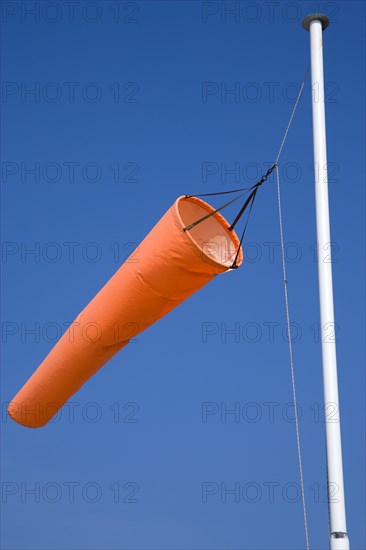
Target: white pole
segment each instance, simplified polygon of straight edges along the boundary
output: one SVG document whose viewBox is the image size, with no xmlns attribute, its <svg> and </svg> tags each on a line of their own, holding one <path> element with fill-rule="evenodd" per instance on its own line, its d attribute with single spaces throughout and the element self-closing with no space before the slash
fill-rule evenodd
<svg viewBox="0 0 366 550">
<path fill-rule="evenodd" d="M 349 540 L 347 535 L 345 507 L 340 424 L 336 355 L 332 275 L 332 265 L 329 258 L 331 251 L 330 245 L 331 241 L 330 232 L 328 190 L 326 140 L 324 83 L 323 64 L 323 46 L 322 33 L 329 23 L 328 18 L 321 14 L 311 14 L 303 20 L 303 27 L 310 32 L 311 54 L 313 132 L 317 238 L 318 248 L 318 271 L 319 285 L 323 372 L 328 482 L 328 492 L 330 523 L 330 550 L 349 550 Z"/>
</svg>

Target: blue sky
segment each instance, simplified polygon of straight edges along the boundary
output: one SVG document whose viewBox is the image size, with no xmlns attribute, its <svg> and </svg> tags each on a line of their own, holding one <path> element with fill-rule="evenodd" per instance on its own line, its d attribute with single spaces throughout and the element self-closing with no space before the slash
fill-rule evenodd
<svg viewBox="0 0 366 550">
<path fill-rule="evenodd" d="M 327 13 L 332 21 L 324 36 L 327 124 L 332 236 L 335 246 L 333 267 L 348 528 L 353 549 L 365 549 L 364 520 L 364 294 L 365 8 L 362 2 L 291 3 L 241 2 L 108 2 L 92 2 L 12 2 L 2 2 L 2 169 L 2 270 L 2 403 L 10 400 L 43 359 L 66 326 L 90 300 L 179 195 L 223 190 L 255 182 L 274 160 L 309 58 L 309 36 L 301 27 L 302 17 L 315 10 Z M 56 421 L 39 430 L 29 430 L 10 421 L 2 408 L 2 545 L 4 549 L 292 549 L 304 548 L 304 542 L 292 400 L 281 269 L 276 191 L 273 177 L 259 192 L 247 234 L 245 266 L 215 280 L 124 349 L 77 394 Z M 294 351 L 311 548 L 327 549 L 323 399 L 318 300 L 310 85 L 308 81 L 280 162 L 291 315 L 296 339 Z"/>
</svg>

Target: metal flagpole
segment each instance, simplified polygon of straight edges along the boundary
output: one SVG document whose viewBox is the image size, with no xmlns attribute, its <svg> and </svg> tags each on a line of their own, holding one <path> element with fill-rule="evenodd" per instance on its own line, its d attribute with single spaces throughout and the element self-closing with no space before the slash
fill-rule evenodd
<svg viewBox="0 0 366 550">
<path fill-rule="evenodd" d="M 318 272 L 319 284 L 323 374 L 327 460 L 329 513 L 330 517 L 330 550 L 346 550 L 350 548 L 347 534 L 346 523 L 340 424 L 335 335 L 330 338 L 330 332 L 335 333 L 332 276 L 332 267 L 330 259 L 331 245 L 329 212 L 326 141 L 324 81 L 323 66 L 323 47 L 322 34 L 329 24 L 328 18 L 321 14 L 311 14 L 303 20 L 302 24 L 304 29 L 310 32 L 312 89 L 313 142 L 314 152 L 314 161 L 318 255 Z"/>
</svg>

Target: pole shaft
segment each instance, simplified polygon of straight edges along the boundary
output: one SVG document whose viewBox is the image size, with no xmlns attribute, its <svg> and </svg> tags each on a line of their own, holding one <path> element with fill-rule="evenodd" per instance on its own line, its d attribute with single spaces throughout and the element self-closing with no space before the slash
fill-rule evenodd
<svg viewBox="0 0 366 550">
<path fill-rule="evenodd" d="M 341 439 L 336 352 L 336 328 L 334 322 L 334 317 L 330 230 L 327 167 L 324 84 L 323 61 L 322 22 L 316 18 L 310 22 L 312 97 L 314 160 L 316 210 L 317 239 L 318 245 L 318 267 L 322 353 L 327 459 L 328 481 L 328 492 L 331 536 L 329 548 L 346 550 L 350 547 L 346 532 L 346 521 L 343 474 Z"/>
</svg>

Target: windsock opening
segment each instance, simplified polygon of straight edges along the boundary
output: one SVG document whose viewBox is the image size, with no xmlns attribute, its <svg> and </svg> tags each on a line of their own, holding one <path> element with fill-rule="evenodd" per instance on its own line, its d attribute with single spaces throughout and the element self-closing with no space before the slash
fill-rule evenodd
<svg viewBox="0 0 366 550">
<path fill-rule="evenodd" d="M 198 249 L 201 254 L 217 264 L 226 268 L 232 265 L 235 256 L 240 246 L 240 242 L 235 231 L 229 229 L 231 225 L 218 211 L 203 222 L 186 232 L 187 237 L 191 239 Z M 176 203 L 177 210 L 183 227 L 188 226 L 209 213 L 213 213 L 215 210 L 210 204 L 196 197 L 192 196 L 190 197 L 180 197 Z M 240 250 L 237 262 L 238 267 L 242 264 L 243 258 L 242 250 Z"/>
</svg>

